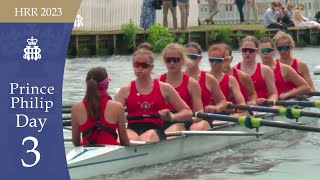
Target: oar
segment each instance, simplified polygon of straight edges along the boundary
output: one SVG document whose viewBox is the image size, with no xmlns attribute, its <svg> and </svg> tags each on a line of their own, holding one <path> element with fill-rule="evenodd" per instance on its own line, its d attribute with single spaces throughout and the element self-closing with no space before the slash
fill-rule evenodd
<svg viewBox="0 0 320 180">
<path fill-rule="evenodd" d="M 301 117 L 301 116 L 314 117 L 320 118 L 320 113 L 303 111 L 301 109 L 289 108 L 273 108 L 261 106 L 252 106 L 244 105 L 230 104 L 226 107 L 230 108 L 235 109 L 247 110 L 264 112 L 268 112 L 278 114 L 282 116 L 284 116 L 288 118 L 293 119 Z"/>
<path fill-rule="evenodd" d="M 261 104 L 264 105 L 270 105 L 287 106 L 292 106 L 296 105 L 306 107 L 316 107 L 320 108 L 320 100 L 310 101 L 292 101 L 282 100 L 278 100 L 276 101 L 265 101 Z"/>
<path fill-rule="evenodd" d="M 241 125 L 245 126 L 249 128 L 259 128 L 260 126 L 264 126 L 281 128 L 299 130 L 314 132 L 320 132 L 320 128 L 315 127 L 298 125 L 290 123 L 276 121 L 264 120 L 260 118 L 241 116 L 243 117 L 233 117 L 225 115 L 215 114 L 209 113 L 195 112 L 193 113 L 194 117 L 200 118 L 208 120 L 209 119 L 215 119 L 232 122 L 235 122 Z"/>
<path fill-rule="evenodd" d="M 233 131 L 175 131 L 173 132 L 167 132 L 166 134 L 167 138 L 169 136 L 181 136 L 185 135 L 190 136 L 259 136 L 263 135 L 263 132 L 251 132 Z"/>
<path fill-rule="evenodd" d="M 320 92 L 315 92 L 317 91 L 313 92 L 307 93 L 307 95 L 312 96 L 320 96 Z"/>
</svg>

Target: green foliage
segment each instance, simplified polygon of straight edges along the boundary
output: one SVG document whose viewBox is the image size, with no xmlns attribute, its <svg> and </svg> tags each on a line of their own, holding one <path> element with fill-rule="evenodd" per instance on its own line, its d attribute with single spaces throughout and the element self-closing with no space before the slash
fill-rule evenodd
<svg viewBox="0 0 320 180">
<path fill-rule="evenodd" d="M 223 42 L 229 45 L 232 45 L 232 39 L 233 33 L 230 27 L 221 27 L 217 28 L 210 33 L 208 39 L 209 37 L 209 41 L 210 45 L 212 43 Z"/>
<path fill-rule="evenodd" d="M 320 45 L 320 34 L 315 34 L 317 35 L 311 36 L 310 42 L 310 46 L 311 45 L 313 46 Z"/>
<path fill-rule="evenodd" d="M 300 37 L 297 41 L 295 45 L 297 46 L 295 47 L 306 47 L 307 45 L 306 41 L 302 38 Z"/>
<path fill-rule="evenodd" d="M 181 34 L 177 36 L 175 41 L 180 44 L 184 44 L 186 41 L 186 34 Z"/>
<path fill-rule="evenodd" d="M 258 40 L 262 38 L 267 36 L 267 30 L 264 28 L 261 28 L 257 29 L 255 32 L 254 30 L 254 35 Z"/>
<path fill-rule="evenodd" d="M 168 30 L 169 29 L 162 26 L 159 24 L 155 23 L 149 28 L 148 37 L 148 42 L 154 47 L 154 51 L 157 52 L 158 52 L 162 51 L 167 44 L 172 43 L 174 39 L 172 35 Z"/>
<path fill-rule="evenodd" d="M 121 28 L 123 35 L 124 35 L 123 38 L 126 42 L 128 45 L 128 49 L 135 48 L 134 41 L 136 36 L 137 30 L 138 32 L 138 27 L 133 23 L 131 19 L 130 20 L 128 24 L 123 24 Z"/>
<path fill-rule="evenodd" d="M 97 55 L 100 56 L 105 56 L 109 54 L 109 49 L 107 48 L 99 48 L 97 51 Z"/>
<path fill-rule="evenodd" d="M 92 55 L 91 49 L 86 47 L 79 47 L 77 50 L 77 56 L 80 57 L 87 57 Z"/>
</svg>

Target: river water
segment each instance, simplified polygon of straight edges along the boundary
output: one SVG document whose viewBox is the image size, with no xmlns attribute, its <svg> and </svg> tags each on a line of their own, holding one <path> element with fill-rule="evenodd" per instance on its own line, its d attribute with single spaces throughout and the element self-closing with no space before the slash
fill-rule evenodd
<svg viewBox="0 0 320 180">
<path fill-rule="evenodd" d="M 319 180 L 320 160 L 320 134 L 314 133 L 295 132 L 280 135 L 269 139 L 265 139 L 233 147 L 196 157 L 153 166 L 130 170 L 125 172 L 113 175 L 103 175 L 96 177 L 91 180 L 116 179 L 199 179 L 236 180 L 240 179 L 269 180 L 269 179 L 276 180 L 288 179 L 293 180 Z M 69 104 L 82 99 L 85 92 L 85 79 L 87 71 L 93 67 L 99 66 L 106 67 L 112 80 L 109 86 L 109 92 L 113 97 L 117 89 L 128 83 L 135 78 L 132 67 L 132 56 L 116 56 L 106 57 L 82 58 L 66 59 L 63 88 L 63 104 Z M 317 91 L 320 91 L 320 76 L 313 76 L 313 71 L 315 66 L 319 65 L 320 53 L 319 48 L 300 48 L 294 50 L 293 55 L 297 58 L 305 61 L 309 68 Z M 165 65 L 161 62 L 159 54 L 157 55 L 153 75 L 155 77 L 166 71 Z M 208 71 L 210 67 L 207 60 L 208 54 L 203 52 L 203 59 L 201 63 L 201 68 Z M 238 50 L 233 52 L 234 59 L 232 64 L 235 64 L 241 60 L 241 54 Z M 66 153 L 70 151 L 72 147 L 71 142 L 65 142 Z M 71 133 L 65 129 L 65 136 L 70 137 Z M 312 98 L 317 100 L 317 97 Z"/>
</svg>

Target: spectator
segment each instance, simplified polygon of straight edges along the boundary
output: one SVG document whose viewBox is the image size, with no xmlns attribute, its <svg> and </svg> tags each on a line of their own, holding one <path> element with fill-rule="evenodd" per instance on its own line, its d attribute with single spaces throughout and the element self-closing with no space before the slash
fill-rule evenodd
<svg viewBox="0 0 320 180">
<path fill-rule="evenodd" d="M 246 5 L 247 17 L 246 19 L 248 24 L 250 24 L 251 19 L 250 21 L 251 8 L 252 9 L 254 17 L 254 23 L 259 23 L 258 20 L 257 13 L 257 9 L 256 0 L 246 0 Z"/>
<path fill-rule="evenodd" d="M 274 28 L 283 30 L 287 30 L 287 26 L 286 24 L 277 22 L 278 19 L 282 19 L 283 18 L 283 14 L 282 13 L 278 7 L 278 3 L 277 2 L 273 0 L 271 3 L 271 7 L 267 9 L 264 15 L 264 25 L 265 27 L 271 29 L 269 28 Z"/>
<path fill-rule="evenodd" d="M 245 3 L 245 0 L 234 0 L 234 2 L 236 5 L 238 9 L 240 18 L 240 23 L 244 23 L 244 20 L 243 7 Z"/>
<path fill-rule="evenodd" d="M 141 9 L 140 23 L 140 27 L 144 29 L 145 30 L 149 28 L 152 24 L 154 24 L 156 17 L 156 10 L 154 6 L 153 5 L 153 0 L 143 0 L 142 11 Z"/>
<path fill-rule="evenodd" d="M 219 5 L 218 0 L 208 0 L 209 14 L 209 15 L 205 20 L 205 21 L 207 24 L 211 23 L 209 24 L 214 24 L 214 21 L 212 19 L 219 11 Z"/>
<path fill-rule="evenodd" d="M 188 22 L 189 10 L 189 0 L 177 0 L 178 5 L 180 10 L 181 18 L 181 30 L 185 30 L 187 26 Z"/>
<path fill-rule="evenodd" d="M 319 23 L 320 23 L 320 11 L 318 11 L 313 19 L 315 21 Z"/>
<path fill-rule="evenodd" d="M 301 15 L 300 11 L 304 10 L 304 5 L 302 4 L 298 4 L 296 8 L 293 13 L 292 18 L 293 21 L 295 26 L 298 27 L 317 28 L 316 29 L 320 30 L 320 24 L 314 21 L 311 21 L 303 16 L 304 15 Z"/>
<path fill-rule="evenodd" d="M 177 20 L 176 9 L 177 1 L 175 0 L 162 0 L 163 12 L 163 25 L 164 27 L 168 27 L 168 10 L 170 9 L 172 15 L 173 21 L 173 25 L 174 29 L 177 29 Z"/>
<path fill-rule="evenodd" d="M 291 2 L 287 4 L 286 9 L 283 10 L 283 13 L 284 17 L 282 18 L 282 22 L 286 24 L 287 24 L 288 27 L 290 27 L 294 26 L 294 24 L 292 20 L 292 13 L 293 5 Z"/>
</svg>

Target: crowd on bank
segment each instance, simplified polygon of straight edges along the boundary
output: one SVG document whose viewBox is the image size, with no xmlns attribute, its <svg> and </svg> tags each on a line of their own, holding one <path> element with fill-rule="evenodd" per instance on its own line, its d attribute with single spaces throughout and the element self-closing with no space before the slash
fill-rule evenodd
<svg viewBox="0 0 320 180">
<path fill-rule="evenodd" d="M 285 30 L 289 27 L 293 26 L 298 27 L 314 28 L 320 30 L 319 17 L 320 19 L 320 11 L 318 11 L 313 19 L 309 19 L 303 16 L 301 12 L 304 10 L 304 5 L 299 3 L 294 7 L 293 3 L 290 2 L 284 6 L 276 0 L 272 0 L 269 8 L 267 8 L 264 14 L 263 19 L 263 24 L 266 28 L 279 29 Z M 168 28 L 168 16 L 169 10 L 172 16 L 173 29 L 178 29 L 177 16 L 177 7 L 179 8 L 181 17 L 180 18 L 180 26 L 181 30 L 185 30 L 188 25 L 189 10 L 190 6 L 189 0 L 143 0 L 142 11 L 141 9 L 140 27 L 146 30 L 155 22 L 156 18 L 156 10 L 163 10 L 163 26 Z M 237 7 L 239 14 L 240 19 L 240 23 L 260 23 L 258 20 L 258 10 L 256 0 L 234 0 L 234 3 Z M 220 12 L 219 7 L 219 0 L 208 0 L 208 17 L 205 18 L 205 24 L 214 24 L 214 17 Z M 245 21 L 244 14 L 244 7 L 246 7 L 246 19 Z M 251 10 L 253 13 L 253 19 L 251 19 Z M 201 24 L 199 19 L 199 25 Z"/>
</svg>

